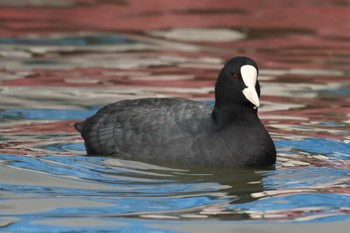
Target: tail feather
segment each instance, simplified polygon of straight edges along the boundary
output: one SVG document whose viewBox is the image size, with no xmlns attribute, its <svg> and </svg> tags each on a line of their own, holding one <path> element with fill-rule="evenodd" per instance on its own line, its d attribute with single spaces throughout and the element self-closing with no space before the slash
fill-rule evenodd
<svg viewBox="0 0 350 233">
<path fill-rule="evenodd" d="M 74 124 L 75 129 L 79 132 L 82 133 L 83 130 L 85 125 L 83 120 L 82 122 L 78 122 Z"/>
</svg>

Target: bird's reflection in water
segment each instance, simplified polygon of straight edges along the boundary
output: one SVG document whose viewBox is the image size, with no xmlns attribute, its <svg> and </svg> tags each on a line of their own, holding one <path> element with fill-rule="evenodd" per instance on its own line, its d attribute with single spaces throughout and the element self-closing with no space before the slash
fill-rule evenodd
<svg viewBox="0 0 350 233">
<path fill-rule="evenodd" d="M 204 218 L 217 219 L 237 220 L 250 219 L 251 214 L 238 207 L 242 204 L 257 201 L 260 197 L 253 194 L 265 191 L 263 181 L 266 171 L 274 171 L 274 166 L 261 169 L 232 168 L 209 167 L 189 165 L 181 165 L 172 163 L 160 162 L 145 163 L 137 161 L 124 160 L 112 158 L 104 158 L 102 164 L 109 167 L 111 166 L 115 168 L 115 172 L 106 172 L 110 175 L 118 177 L 122 176 L 131 184 L 141 186 L 146 183 L 148 187 L 154 187 L 148 195 L 144 190 L 142 195 L 151 198 L 159 198 L 159 203 L 165 200 L 162 198 L 169 198 L 169 201 L 175 198 L 180 198 L 180 202 L 190 198 L 198 197 L 196 204 L 188 208 L 184 208 L 156 211 L 138 212 L 118 214 L 111 216 L 118 217 L 130 217 L 134 218 L 145 217 L 149 218 L 204 219 Z M 203 197 L 205 201 L 201 201 Z"/>
</svg>

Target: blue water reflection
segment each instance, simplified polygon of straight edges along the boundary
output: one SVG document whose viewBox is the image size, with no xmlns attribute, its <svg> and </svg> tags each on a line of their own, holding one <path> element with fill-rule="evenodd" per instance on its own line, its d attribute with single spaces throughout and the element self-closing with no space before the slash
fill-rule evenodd
<svg viewBox="0 0 350 233">
<path fill-rule="evenodd" d="M 263 198 L 258 202 L 242 204 L 243 205 L 233 205 L 228 208 L 231 209 L 236 209 L 238 208 L 250 210 L 252 212 L 256 211 L 257 212 L 268 217 L 270 211 L 281 219 L 288 219 L 292 215 L 300 215 L 302 212 L 302 217 L 309 222 L 324 222 L 344 220 L 350 217 L 348 210 L 350 206 L 350 196 L 345 194 L 344 195 L 328 193 L 304 193 L 302 194 L 295 194 Z"/>
<path fill-rule="evenodd" d="M 268 172 L 268 176 L 264 180 L 265 187 L 268 189 L 281 189 L 304 188 L 308 189 L 311 187 L 315 188 L 324 189 L 330 186 L 335 187 L 339 186 L 340 187 L 344 186 L 349 185 L 349 182 L 345 177 L 349 176 L 349 171 L 345 169 L 330 168 L 324 167 L 310 167 L 312 168 L 285 169 L 274 172 Z M 319 179 L 314 179 L 317 177 Z"/>
<path fill-rule="evenodd" d="M 343 142 L 321 138 L 304 138 L 306 139 L 298 140 L 279 140 L 275 142 L 276 146 L 279 147 L 285 148 L 286 147 L 299 149 L 297 150 L 313 153 L 317 153 L 331 157 L 334 156 L 338 157 L 340 159 L 349 159 L 350 151 L 350 147 L 348 143 L 347 142 Z M 340 155 L 340 154 L 344 154 L 345 155 Z"/>
<path fill-rule="evenodd" d="M 28 119 L 37 120 L 41 119 L 50 120 L 80 120 L 88 117 L 92 115 L 97 111 L 98 107 L 94 107 L 93 109 L 87 110 L 70 110 L 40 109 L 7 109 L 0 111 L 0 118 L 23 119 Z"/>
<path fill-rule="evenodd" d="M 180 233 L 184 231 L 171 230 L 161 226 L 160 224 L 166 224 L 167 222 L 161 221 L 144 221 L 128 219 L 123 219 L 107 218 L 103 220 L 98 219 L 91 219 L 88 221 L 84 221 L 83 217 L 79 218 L 67 218 L 62 221 L 56 221 L 51 218 L 46 218 L 43 220 L 39 221 L 37 217 L 26 216 L 23 222 L 19 222 L 15 225 L 11 225 L 8 227 L 8 231 L 13 232 L 38 232 L 38 227 L 43 232 L 55 233 L 66 232 L 79 232 L 79 228 L 80 229 L 84 228 L 84 232 L 90 233 L 97 232 L 137 232 L 152 233 L 156 232 L 169 233 Z M 70 227 L 69 225 L 72 220 L 76 223 Z M 174 223 L 169 221 L 168 224 L 171 225 Z M 158 228 L 157 225 L 160 225 Z"/>
<path fill-rule="evenodd" d="M 29 38 L 31 37 L 25 38 L 0 38 L 0 44 L 17 45 L 17 44 L 26 45 L 55 46 L 71 45 L 72 46 L 95 45 L 100 45 L 123 44 L 127 44 L 136 43 L 135 41 L 126 38 L 120 35 L 116 35 L 110 34 L 105 35 L 101 34 L 102 35 L 94 35 L 76 36 L 72 36 L 45 38 L 41 37 L 35 38 Z"/>
<path fill-rule="evenodd" d="M 188 215 L 205 216 L 210 217 L 214 212 L 216 216 L 224 216 L 229 219 L 251 219 L 257 222 L 262 221 L 266 218 L 272 218 L 281 221 L 293 221 L 290 217 L 291 213 L 307 222 L 319 222 L 348 219 L 350 215 L 348 211 L 350 200 L 348 194 L 331 193 L 326 189 L 348 186 L 350 181 L 343 179 L 349 175 L 348 170 L 321 167 L 289 169 L 282 169 L 267 171 L 244 171 L 245 176 L 253 176 L 247 184 L 224 181 L 222 177 L 211 179 L 204 176 L 196 171 L 172 169 L 144 164 L 103 157 L 77 156 L 59 156 L 55 155 L 34 157 L 6 155 L 2 154 L 0 158 L 1 163 L 15 172 L 25 171 L 34 176 L 27 181 L 15 180 L 1 185 L 3 192 L 10 193 L 18 198 L 32 202 L 38 200 L 61 204 L 50 209 L 40 208 L 25 215 L 25 209 L 15 213 L 10 207 L 11 216 L 21 219 L 21 224 L 14 224 L 6 230 L 20 230 L 23 226 L 28 227 L 26 232 L 30 232 L 30 226 L 37 227 L 35 215 L 40 215 L 40 221 L 50 220 L 55 216 L 69 216 L 73 218 L 86 217 L 97 218 L 101 221 L 110 221 L 111 216 L 122 222 L 129 222 L 125 218 L 138 218 L 144 216 L 153 216 L 162 215 L 181 219 Z M 2 198 L 6 206 L 16 203 L 16 199 L 10 198 Z M 90 203 L 80 206 L 72 206 L 69 201 Z M 9 216 L 8 212 L 0 211 L 0 216 Z M 36 180 L 40 177 L 48 180 L 42 184 L 43 180 Z M 123 226 L 122 229 L 128 229 L 135 226 Z M 66 145 L 72 149 L 78 145 Z M 99 229 L 92 226 L 90 230 Z M 68 230 L 75 228 L 63 227 Z M 150 229 L 145 228 L 145 233 Z"/>
</svg>

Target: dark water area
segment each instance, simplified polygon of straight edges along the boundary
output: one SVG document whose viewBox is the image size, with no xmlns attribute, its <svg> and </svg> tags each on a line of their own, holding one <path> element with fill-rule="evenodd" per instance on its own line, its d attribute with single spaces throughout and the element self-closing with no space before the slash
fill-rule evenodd
<svg viewBox="0 0 350 233">
<path fill-rule="evenodd" d="M 350 2 L 341 0 L 275 1 L 202 1 L 80 0 L 18 0 L 14 1 L 0 1 L 0 231 L 13 232 L 155 232 L 257 232 L 264 229 L 270 232 L 293 232 L 301 227 L 311 227 L 307 232 L 340 231 L 349 226 L 350 210 L 350 26 Z M 218 71 L 228 58 L 240 55 L 249 56 L 256 60 L 260 68 L 259 78 L 262 88 L 262 95 L 259 116 L 272 136 L 279 153 L 275 169 L 225 169 L 167 164 L 153 164 L 107 157 L 86 157 L 83 141 L 71 125 L 93 114 L 102 106 L 119 100 L 149 97 L 183 97 L 213 104 L 213 87 Z"/>
</svg>

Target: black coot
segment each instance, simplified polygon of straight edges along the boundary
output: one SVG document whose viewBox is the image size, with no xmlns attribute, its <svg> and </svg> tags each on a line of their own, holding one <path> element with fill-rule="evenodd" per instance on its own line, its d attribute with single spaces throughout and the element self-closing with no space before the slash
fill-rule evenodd
<svg viewBox="0 0 350 233">
<path fill-rule="evenodd" d="M 264 127 L 257 115 L 257 109 L 259 105 L 260 88 L 258 80 L 258 68 L 254 60 L 246 57 L 235 57 L 227 62 L 219 73 L 215 88 L 215 105 L 213 109 L 205 104 L 197 101 L 173 98 L 153 98 L 121 101 L 105 106 L 94 115 L 86 120 L 75 124 L 75 128 L 80 132 L 85 141 L 86 150 L 89 155 L 109 155 L 127 159 L 147 161 L 162 161 L 211 166 L 250 167 L 259 167 L 273 165 L 276 160 L 276 152 L 274 144 L 269 134 Z"/>
</svg>

